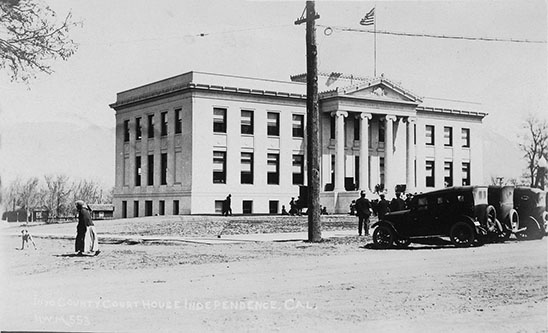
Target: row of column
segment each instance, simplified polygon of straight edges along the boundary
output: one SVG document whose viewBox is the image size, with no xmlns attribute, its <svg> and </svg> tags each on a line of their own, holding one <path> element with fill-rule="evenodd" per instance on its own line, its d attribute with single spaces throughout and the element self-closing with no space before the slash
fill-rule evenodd
<svg viewBox="0 0 548 333">
<path fill-rule="evenodd" d="M 342 111 L 335 111 L 330 114 L 335 117 L 335 184 L 334 191 L 339 192 L 345 191 L 344 184 L 345 170 L 344 166 L 345 156 L 345 150 L 344 118 L 348 116 L 348 112 Z M 370 190 L 369 177 L 369 120 L 372 119 L 372 114 L 363 112 L 356 116 L 360 121 L 360 130 L 359 169 L 360 188 L 364 190 Z M 383 118 L 385 122 L 385 141 L 384 158 L 384 181 L 385 187 L 388 191 L 392 191 L 395 185 L 393 180 L 394 150 L 394 133 L 393 129 L 394 123 L 398 118 L 394 115 L 385 115 Z M 416 119 L 408 116 L 399 118 L 406 122 L 407 143 L 406 146 L 406 182 L 407 192 L 414 190 L 415 161 L 414 126 Z"/>
</svg>

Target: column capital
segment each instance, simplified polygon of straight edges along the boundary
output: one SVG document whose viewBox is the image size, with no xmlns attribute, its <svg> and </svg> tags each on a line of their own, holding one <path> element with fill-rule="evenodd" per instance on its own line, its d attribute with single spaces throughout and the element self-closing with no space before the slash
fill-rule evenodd
<svg viewBox="0 0 548 333">
<path fill-rule="evenodd" d="M 387 115 L 384 117 L 386 121 L 396 121 L 397 117 L 394 115 Z"/>
<path fill-rule="evenodd" d="M 415 123 L 416 123 L 417 119 L 416 117 L 407 117 L 406 122 L 410 124 Z"/>
<path fill-rule="evenodd" d="M 372 118 L 372 114 L 370 113 L 362 112 L 356 115 L 357 120 L 358 119 L 366 119 L 371 120 Z"/>
<path fill-rule="evenodd" d="M 348 112 L 344 111 L 334 111 L 329 114 L 333 117 L 334 116 L 340 117 L 341 116 L 346 117 L 348 116 Z"/>
</svg>

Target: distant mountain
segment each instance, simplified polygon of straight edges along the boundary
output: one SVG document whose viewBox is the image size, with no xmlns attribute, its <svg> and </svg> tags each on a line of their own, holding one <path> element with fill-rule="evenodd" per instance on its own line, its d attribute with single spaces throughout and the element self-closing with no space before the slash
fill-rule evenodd
<svg viewBox="0 0 548 333">
<path fill-rule="evenodd" d="M 104 128 L 91 124 L 84 123 L 56 122 L 24 122 L 8 125 L 4 124 L 1 136 L 1 144 L 0 149 L 2 178 L 4 186 L 18 176 L 25 178 L 36 176 L 40 178 L 46 174 L 65 174 L 74 179 L 87 179 L 97 181 L 107 187 L 114 186 L 114 162 L 115 132 L 114 128 Z"/>
<path fill-rule="evenodd" d="M 519 147 L 519 142 L 517 137 L 505 136 L 494 131 L 484 125 L 483 140 L 484 184 L 491 184 L 491 177 L 504 177 L 504 179 L 514 178 L 520 180 L 526 166 L 526 163 L 522 152 Z"/>
</svg>

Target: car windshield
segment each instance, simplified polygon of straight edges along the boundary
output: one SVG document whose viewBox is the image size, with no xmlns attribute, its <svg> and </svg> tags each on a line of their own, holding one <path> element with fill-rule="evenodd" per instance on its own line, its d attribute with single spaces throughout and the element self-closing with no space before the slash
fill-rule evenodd
<svg viewBox="0 0 548 333">
<path fill-rule="evenodd" d="M 537 207 L 544 206 L 546 203 L 546 193 L 544 192 L 539 192 L 537 198 Z"/>
<path fill-rule="evenodd" d="M 485 188 L 474 188 L 473 192 L 474 198 L 474 204 L 477 205 L 483 204 L 487 204 L 487 189 Z"/>
</svg>

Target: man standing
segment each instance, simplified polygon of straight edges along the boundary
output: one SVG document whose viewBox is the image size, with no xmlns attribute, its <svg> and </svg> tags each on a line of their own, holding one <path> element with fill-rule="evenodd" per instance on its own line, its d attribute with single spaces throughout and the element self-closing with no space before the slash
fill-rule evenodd
<svg viewBox="0 0 548 333">
<path fill-rule="evenodd" d="M 405 201 L 401 198 L 401 194 L 400 192 L 396 192 L 396 197 L 392 199 L 391 203 L 390 204 L 390 211 L 400 211 L 405 209 Z"/>
<path fill-rule="evenodd" d="M 365 235 L 369 235 L 369 219 L 371 212 L 371 205 L 370 201 L 366 197 L 365 191 L 361 191 L 360 198 L 356 200 L 356 213 L 358 217 L 359 221 L 358 228 L 358 233 L 361 237 L 362 233 L 362 227 Z"/>
<path fill-rule="evenodd" d="M 386 213 L 390 212 L 389 204 L 391 204 L 385 199 L 385 195 L 384 194 L 380 194 L 380 201 L 379 201 L 377 210 L 378 216 L 379 221 L 383 220 Z"/>
<path fill-rule="evenodd" d="M 77 255 L 82 255 L 85 250 L 85 238 L 87 227 L 87 221 L 91 221 L 91 217 L 88 211 L 84 207 L 84 202 L 79 199 L 76 203 L 76 208 L 78 212 L 78 216 L 77 233 L 75 243 L 75 252 L 77 252 Z"/>
<path fill-rule="evenodd" d="M 231 202 L 231 194 L 228 194 L 228 195 L 225 200 L 223 204 L 223 215 L 225 216 L 232 215 Z"/>
</svg>

